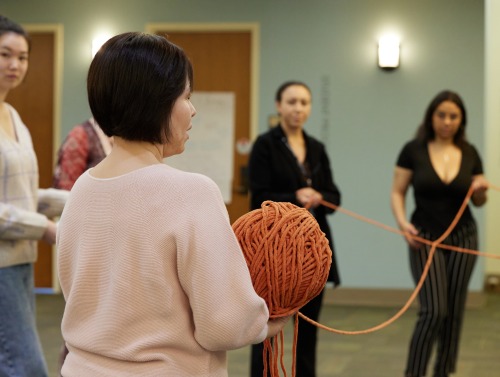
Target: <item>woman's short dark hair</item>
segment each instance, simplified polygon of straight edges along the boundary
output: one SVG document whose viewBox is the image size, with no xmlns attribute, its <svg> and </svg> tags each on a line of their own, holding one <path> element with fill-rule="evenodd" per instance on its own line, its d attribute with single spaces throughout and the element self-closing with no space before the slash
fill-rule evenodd
<svg viewBox="0 0 500 377">
<path fill-rule="evenodd" d="M 462 117 L 461 124 L 454 137 L 454 143 L 457 145 L 461 145 L 466 141 L 465 129 L 467 122 L 467 115 L 463 100 L 461 98 L 457 93 L 449 90 L 444 90 L 437 94 L 432 100 L 428 106 L 422 123 L 418 129 L 416 138 L 424 142 L 432 141 L 435 137 L 435 134 L 433 126 L 433 115 L 437 108 L 442 102 L 451 101 L 459 107 Z"/>
<path fill-rule="evenodd" d="M 275 98 L 276 103 L 277 102 L 281 102 L 283 93 L 288 87 L 293 86 L 301 86 L 307 89 L 311 95 L 311 91 L 309 87 L 304 83 L 300 81 L 287 81 L 282 84 L 277 90 Z"/>
<path fill-rule="evenodd" d="M 89 68 L 87 83 L 88 98 L 91 111 L 95 119 L 107 136 L 118 136 L 131 141 L 142 141 L 156 143 L 164 143 L 169 140 L 171 112 L 176 100 L 184 91 L 188 82 L 193 87 L 193 76 L 192 65 L 183 50 L 162 36 L 136 32 L 128 32 L 113 37 L 104 44 L 95 56 Z"/>
<path fill-rule="evenodd" d="M 30 49 L 31 43 L 29 35 L 23 27 L 17 23 L 13 21 L 2 15 L 0 15 L 0 36 L 9 32 L 17 34 L 25 38 L 26 41 L 28 45 L 28 49 Z"/>
</svg>

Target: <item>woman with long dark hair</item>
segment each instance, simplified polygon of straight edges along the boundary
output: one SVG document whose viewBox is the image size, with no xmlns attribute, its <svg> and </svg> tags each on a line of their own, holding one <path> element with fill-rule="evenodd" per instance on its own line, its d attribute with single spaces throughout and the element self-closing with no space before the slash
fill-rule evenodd
<svg viewBox="0 0 500 377">
<path fill-rule="evenodd" d="M 465 134 L 467 115 L 463 101 L 457 93 L 446 90 L 437 94 L 428 106 L 422 123 L 415 138 L 407 143 L 400 152 L 395 170 L 391 196 L 392 209 L 399 228 L 410 235 L 406 239 L 409 246 L 410 267 L 415 283 L 419 281 L 429 255 L 430 246 L 416 242 L 410 236 L 415 235 L 431 240 L 437 240 L 450 226 L 472 185 L 474 190 L 471 200 L 474 205 L 481 206 L 486 202 L 487 181 L 484 177 L 481 159 L 475 147 L 466 140 Z M 476 261 L 476 256 L 437 248 L 428 275 L 419 293 L 420 310 L 410 345 L 405 377 L 425 376 L 433 346 L 438 345 L 433 377 L 445 377 L 455 372 L 458 355 L 459 342 L 469 281 Z M 445 244 L 477 250 L 478 240 L 476 223 L 468 206 L 455 228 L 445 240 Z M 415 209 L 409 221 L 406 217 L 405 202 L 406 192 L 411 185 L 414 189 Z"/>
</svg>

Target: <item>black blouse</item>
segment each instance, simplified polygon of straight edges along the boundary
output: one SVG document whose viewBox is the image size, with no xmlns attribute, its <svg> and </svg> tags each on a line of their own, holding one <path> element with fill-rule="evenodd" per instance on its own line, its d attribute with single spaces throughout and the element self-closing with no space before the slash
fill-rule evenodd
<svg viewBox="0 0 500 377">
<path fill-rule="evenodd" d="M 306 154 L 305 163 L 307 167 L 307 175 L 302 169 L 295 156 L 288 146 L 286 137 L 281 127 L 277 126 L 258 137 L 253 146 L 249 161 L 249 180 L 251 195 L 251 209 L 259 209 L 263 201 L 270 200 L 277 202 L 289 202 L 301 207 L 297 201 L 295 193 L 298 189 L 310 186 L 322 194 L 324 200 L 340 206 L 340 192 L 334 182 L 330 164 L 323 144 L 304 133 L 306 145 Z M 333 240 L 327 220 L 326 215 L 333 212 L 330 208 L 319 206 L 312 212 L 322 231 L 326 234 L 333 254 L 334 250 Z M 335 255 L 333 255 L 329 279 L 338 285 L 340 280 L 336 264 Z"/>
<path fill-rule="evenodd" d="M 412 170 L 413 174 L 411 180 L 416 208 L 411 217 L 412 223 L 419 228 L 427 230 L 437 238 L 447 229 L 455 217 L 463 202 L 472 182 L 473 176 L 483 173 L 482 163 L 478 153 L 473 145 L 466 143 L 461 147 L 462 157 L 459 171 L 456 177 L 449 183 L 444 183 L 437 174 L 431 162 L 427 144 L 428 143 L 416 140 L 412 140 L 405 145 L 399 155 L 396 166 Z M 474 220 L 468 205 L 457 225 L 461 225 Z"/>
</svg>

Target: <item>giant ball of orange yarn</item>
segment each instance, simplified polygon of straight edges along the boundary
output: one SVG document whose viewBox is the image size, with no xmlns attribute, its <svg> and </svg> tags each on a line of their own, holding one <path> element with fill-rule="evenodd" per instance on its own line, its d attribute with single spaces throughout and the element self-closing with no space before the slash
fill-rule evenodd
<svg viewBox="0 0 500 377">
<path fill-rule="evenodd" d="M 239 241 L 247 263 L 255 290 L 266 301 L 271 318 L 275 318 L 290 315 L 296 312 L 304 305 L 319 294 L 324 287 L 328 276 L 332 259 L 332 255 L 327 238 L 320 228 L 316 220 L 308 210 L 286 202 L 265 201 L 260 208 L 247 213 L 234 222 L 233 229 Z"/>
</svg>

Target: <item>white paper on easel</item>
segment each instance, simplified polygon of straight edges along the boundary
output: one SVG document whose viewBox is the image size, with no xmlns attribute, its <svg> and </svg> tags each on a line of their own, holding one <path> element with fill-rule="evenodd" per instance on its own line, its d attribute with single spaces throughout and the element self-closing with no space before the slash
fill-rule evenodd
<svg viewBox="0 0 500 377">
<path fill-rule="evenodd" d="M 232 197 L 233 167 L 234 166 L 233 155 L 234 126 L 235 112 L 235 94 L 231 92 L 193 92 L 191 100 L 197 112 L 192 121 L 193 126 L 189 133 L 189 139 L 185 146 L 185 150 L 182 154 L 170 157 L 165 160 L 167 164 L 180 170 L 204 174 L 214 180 L 221 190 L 223 198 L 226 204 L 230 204 Z"/>
</svg>

